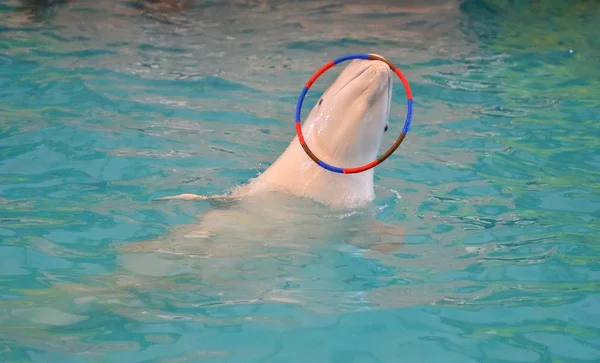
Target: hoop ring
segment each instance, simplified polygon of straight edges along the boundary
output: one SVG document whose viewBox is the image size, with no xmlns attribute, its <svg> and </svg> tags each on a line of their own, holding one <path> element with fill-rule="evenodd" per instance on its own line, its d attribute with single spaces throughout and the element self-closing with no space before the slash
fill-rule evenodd
<svg viewBox="0 0 600 363">
<path fill-rule="evenodd" d="M 309 157 L 316 163 L 327 170 L 338 173 L 345 174 L 350 174 L 363 172 L 372 168 L 380 164 L 395 152 L 395 151 L 403 141 L 410 127 L 412 116 L 413 98 L 409 83 L 401 71 L 393 64 L 382 57 L 372 54 L 351 54 L 336 59 L 326 64 L 313 75 L 305 85 L 300 95 L 296 106 L 295 121 L 296 133 L 299 140 L 300 144 Z M 377 159 L 367 164 L 357 167 L 342 168 L 333 166 L 326 163 L 312 153 L 306 142 L 302 133 L 301 124 L 301 112 L 304 99 L 309 89 L 320 76 L 328 70 L 338 64 L 351 59 L 378 60 L 387 64 L 390 68 L 400 79 L 404 86 L 407 99 L 407 114 L 404 126 L 399 136 L 391 147 Z"/>
</svg>

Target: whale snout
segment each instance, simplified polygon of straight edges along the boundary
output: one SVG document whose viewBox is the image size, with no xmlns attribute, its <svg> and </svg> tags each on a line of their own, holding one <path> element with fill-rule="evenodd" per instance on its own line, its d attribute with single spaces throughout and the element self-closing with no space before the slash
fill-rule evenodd
<svg viewBox="0 0 600 363">
<path fill-rule="evenodd" d="M 386 78 L 390 75 L 391 71 L 390 67 L 384 62 L 377 60 L 371 60 L 369 65 L 368 65 L 371 71 L 375 73 L 379 76 L 382 76 Z"/>
<path fill-rule="evenodd" d="M 387 87 L 391 80 L 392 71 L 388 65 L 384 62 L 377 60 L 370 60 L 366 65 L 361 77 L 357 77 L 356 81 L 361 81 L 362 87 L 366 87 L 370 89 L 381 89 Z"/>
<path fill-rule="evenodd" d="M 391 77 L 391 71 L 388 65 L 384 62 L 377 60 L 357 60 L 347 69 L 347 73 L 342 76 L 340 80 L 342 84 L 335 93 L 336 94 L 344 89 L 352 88 L 361 89 L 361 91 L 374 85 L 386 85 Z"/>
<path fill-rule="evenodd" d="M 371 76 L 370 79 L 364 80 L 368 83 L 373 81 L 377 82 L 386 80 L 388 75 L 391 73 L 391 70 L 387 63 L 379 60 L 369 60 L 367 61 L 363 61 L 360 65 L 359 74 L 365 74 Z"/>
</svg>

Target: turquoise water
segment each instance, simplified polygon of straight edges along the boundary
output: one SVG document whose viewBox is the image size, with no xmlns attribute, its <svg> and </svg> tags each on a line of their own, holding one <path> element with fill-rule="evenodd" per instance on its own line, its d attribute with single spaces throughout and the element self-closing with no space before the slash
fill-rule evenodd
<svg viewBox="0 0 600 363">
<path fill-rule="evenodd" d="M 0 3 L 0 362 L 150 362 L 579 362 L 600 360 L 600 76 L 600 6 L 594 1 L 518 3 L 508 1 L 422 2 L 305 2 L 265 1 L 195 2 L 182 11 L 142 9 L 124 1 L 75 1 L 48 8 L 23 7 L 19 0 Z M 294 201 L 299 209 L 313 211 L 306 222 L 316 237 L 287 241 L 285 233 L 267 236 L 259 223 L 247 234 L 249 250 L 224 258 L 202 259 L 156 252 L 176 230 L 219 208 L 204 202 L 152 202 L 153 198 L 182 192 L 213 194 L 246 182 L 273 162 L 294 135 L 292 122 L 296 99 L 306 79 L 327 60 L 351 52 L 377 52 L 400 66 L 410 81 L 416 102 L 413 126 L 398 152 L 376 170 L 377 196 L 373 209 L 376 219 L 404 229 L 403 247 L 394 253 L 373 253 L 349 245 L 342 226 L 321 241 L 318 234 L 337 216 L 323 208 Z M 395 85 L 392 126 L 384 142 L 391 143 L 404 118 L 404 96 L 399 82 Z M 251 251 L 256 239 L 279 243 L 267 251 Z M 290 232 L 306 232 L 301 226 L 291 225 Z M 315 88 L 323 90 L 333 73 Z"/>
</svg>

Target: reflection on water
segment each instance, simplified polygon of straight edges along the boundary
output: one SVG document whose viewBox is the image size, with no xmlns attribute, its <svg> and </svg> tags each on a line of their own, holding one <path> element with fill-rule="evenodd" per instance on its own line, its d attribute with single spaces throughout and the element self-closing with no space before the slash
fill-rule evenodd
<svg viewBox="0 0 600 363">
<path fill-rule="evenodd" d="M 598 66 L 598 2 L 433 1 L 428 2 L 288 1 L 169 2 L 89 1 L 39 2 L 10 0 L 0 4 L 0 231 L 0 361 L 58 361 L 77 357 L 119 362 L 153 360 L 392 362 L 402 355 L 412 361 L 558 361 L 593 360 L 598 357 L 598 238 L 600 211 Z M 293 136 L 292 111 L 302 83 L 327 60 L 350 52 L 380 53 L 400 66 L 409 79 L 416 99 L 412 130 L 396 154 L 376 169 L 377 199 L 371 208 L 343 215 L 312 203 L 283 196 L 226 205 L 197 202 L 151 202 L 154 197 L 181 193 L 218 194 L 255 176 L 277 158 Z M 404 95 L 398 82 L 394 90 L 391 126 L 383 144 L 391 144 L 404 119 Z M 309 97 L 308 108 L 337 73 L 331 72 L 318 81 Z"/>
</svg>

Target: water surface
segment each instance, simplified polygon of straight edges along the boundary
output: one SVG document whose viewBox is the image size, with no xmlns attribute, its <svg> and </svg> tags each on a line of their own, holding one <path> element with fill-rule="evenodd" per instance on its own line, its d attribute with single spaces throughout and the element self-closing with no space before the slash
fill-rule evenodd
<svg viewBox="0 0 600 363">
<path fill-rule="evenodd" d="M 599 5 L 594 1 L 515 3 L 508 1 L 416 2 L 267 1 L 191 2 L 184 10 L 140 8 L 127 1 L 70 1 L 43 9 L 12 0 L 0 4 L 0 357 L 1 361 L 130 362 L 160 361 L 267 362 L 579 362 L 600 360 L 600 247 L 600 146 Z M 224 258 L 202 259 L 165 253 L 173 235 L 216 209 L 206 202 L 152 202 L 153 198 L 183 192 L 213 194 L 246 182 L 273 162 L 293 136 L 293 109 L 302 85 L 316 69 L 331 59 L 352 52 L 380 53 L 402 68 L 412 86 L 415 102 L 414 123 L 403 145 L 376 171 L 377 199 L 370 210 L 343 216 L 300 199 L 278 211 L 303 221 L 287 228 L 272 228 L 268 234 L 254 221 L 248 248 L 269 242 L 269 246 Z M 345 223 L 362 223 L 370 212 L 376 219 L 404 229 L 403 247 L 392 254 L 356 247 Z M 392 143 L 405 117 L 405 96 L 398 81 L 394 90 L 391 127 L 383 142 Z M 309 96 L 308 108 L 338 71 L 325 75 Z M 362 234 L 359 243 L 375 237 L 364 224 L 355 225 Z"/>
</svg>

